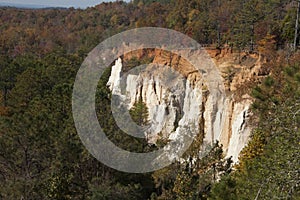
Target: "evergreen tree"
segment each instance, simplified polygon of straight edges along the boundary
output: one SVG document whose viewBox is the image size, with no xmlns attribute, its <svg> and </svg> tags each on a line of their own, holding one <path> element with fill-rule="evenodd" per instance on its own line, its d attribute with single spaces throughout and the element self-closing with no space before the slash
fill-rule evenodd
<svg viewBox="0 0 300 200">
<path fill-rule="evenodd" d="M 142 96 L 140 96 L 138 100 L 138 101 L 135 102 L 133 106 L 130 110 L 130 114 L 132 118 L 133 121 L 137 123 L 136 124 L 141 126 L 145 126 L 149 124 L 149 115 L 147 106 L 143 101 Z"/>
</svg>

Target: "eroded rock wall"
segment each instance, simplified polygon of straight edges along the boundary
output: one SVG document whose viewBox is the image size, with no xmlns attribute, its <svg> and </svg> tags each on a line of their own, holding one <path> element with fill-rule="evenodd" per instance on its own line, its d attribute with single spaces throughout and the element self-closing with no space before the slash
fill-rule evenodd
<svg viewBox="0 0 300 200">
<path fill-rule="evenodd" d="M 155 143 L 159 137 L 165 137 L 172 140 L 189 131 L 196 131 L 200 134 L 204 134 L 204 142 L 208 143 L 212 143 L 217 140 L 221 142 L 225 151 L 227 156 L 231 156 L 234 162 L 238 162 L 238 157 L 240 152 L 247 143 L 252 129 L 249 125 L 250 107 L 252 100 L 250 96 L 246 94 L 239 96 L 235 95 L 235 92 L 239 86 L 257 76 L 261 67 L 260 58 L 251 57 L 248 61 L 251 66 L 249 66 L 237 63 L 234 56 L 225 58 L 224 60 L 213 58 L 222 75 L 228 91 L 227 96 L 211 96 L 201 76 L 196 73 L 194 68 L 186 61 L 178 57 L 159 50 L 156 50 L 152 53 L 154 57 L 152 64 L 139 71 L 140 73 L 133 73 L 127 72 L 121 79 L 122 71 L 122 59 L 118 59 L 112 69 L 111 75 L 108 84 L 113 94 L 121 96 L 129 109 L 141 97 L 148 107 L 149 115 L 150 127 L 145 134 L 151 143 Z M 229 81 L 227 75 L 233 70 L 235 71 Z M 200 122 L 203 122 L 204 127 L 201 133 Z M 223 106 L 215 106 L 217 101 Z"/>
</svg>

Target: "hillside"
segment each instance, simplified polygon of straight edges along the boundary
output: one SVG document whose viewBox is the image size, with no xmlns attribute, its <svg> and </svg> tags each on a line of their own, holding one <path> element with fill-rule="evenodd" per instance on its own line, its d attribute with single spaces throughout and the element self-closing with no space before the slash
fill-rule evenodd
<svg viewBox="0 0 300 200">
<path fill-rule="evenodd" d="M 292 0 L 234 0 L 228 1 L 200 0 L 135 0 L 128 3 L 120 1 L 100 4 L 86 9 L 56 9 L 52 8 L 30 9 L 0 7 L 0 199 L 121 199 L 177 200 L 186 199 L 236 200 L 257 199 L 300 199 L 300 69 L 299 32 L 297 28 L 300 4 Z M 197 135 L 193 143 L 181 158 L 174 158 L 173 164 L 154 172 L 135 174 L 121 172 L 106 166 L 93 157 L 84 145 L 76 130 L 72 110 L 72 97 L 76 75 L 91 50 L 104 40 L 118 33 L 140 27 L 162 27 L 178 31 L 192 38 L 203 46 L 203 51 L 208 55 L 218 71 L 224 87 L 224 96 L 212 96 L 203 78 L 205 73 L 196 74 L 188 61 L 160 49 L 144 49 L 124 55 L 114 61 L 104 72 L 98 83 L 95 106 L 98 121 L 108 138 L 119 147 L 132 152 L 147 153 L 162 148 L 182 133 L 191 131 Z M 115 96 L 129 100 L 125 106 L 133 121 L 138 125 L 150 127 L 150 132 L 145 139 L 133 137 L 127 134 L 114 117 L 111 106 Z M 177 70 L 183 77 L 174 77 L 167 83 L 172 89 L 164 88 L 163 75 L 168 71 Z M 121 94 L 120 75 L 133 72 L 125 80 L 127 84 L 125 95 Z M 134 74 L 134 66 L 151 63 L 147 70 L 139 75 Z M 210 150 L 200 157 L 204 144 L 209 144 Z M 159 69 L 159 65 L 170 66 Z"/>
</svg>

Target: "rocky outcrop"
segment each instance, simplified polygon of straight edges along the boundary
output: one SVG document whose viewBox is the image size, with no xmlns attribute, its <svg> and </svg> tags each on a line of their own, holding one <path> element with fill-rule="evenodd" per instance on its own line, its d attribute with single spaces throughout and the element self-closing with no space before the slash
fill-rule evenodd
<svg viewBox="0 0 300 200">
<path fill-rule="evenodd" d="M 239 87 L 249 81 L 256 78 L 261 67 L 261 58 L 253 56 L 249 56 L 242 62 L 237 62 L 235 56 L 222 55 L 222 58 L 213 58 L 221 73 L 228 92 L 227 97 L 219 96 L 212 96 L 201 76 L 189 62 L 176 55 L 160 50 L 153 50 L 149 52 L 153 58 L 152 64 L 148 65 L 143 68 L 136 68 L 126 72 L 122 72 L 122 61 L 120 57 L 113 66 L 108 84 L 113 94 L 120 96 L 123 100 L 129 110 L 140 97 L 141 97 L 148 107 L 150 126 L 144 133 L 150 143 L 155 143 L 159 137 L 163 137 L 173 140 L 181 135 L 190 131 L 195 131 L 200 134 L 204 134 L 204 143 L 212 143 L 217 140 L 222 143 L 227 156 L 231 156 L 234 162 L 238 162 L 238 157 L 240 152 L 247 143 L 250 135 L 251 129 L 249 125 L 250 107 L 252 100 L 250 96 L 246 94 L 237 96 L 235 93 Z M 135 56 L 138 58 L 144 57 L 145 53 L 140 51 L 123 57 L 124 62 L 129 60 Z M 222 106 L 216 107 L 216 101 L 221 102 Z"/>
</svg>

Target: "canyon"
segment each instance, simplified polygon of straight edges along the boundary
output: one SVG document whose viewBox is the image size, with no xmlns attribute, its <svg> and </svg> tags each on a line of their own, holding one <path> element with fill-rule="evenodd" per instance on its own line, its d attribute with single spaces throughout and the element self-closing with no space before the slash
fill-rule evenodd
<svg viewBox="0 0 300 200">
<path fill-rule="evenodd" d="M 132 108 L 135 102 L 141 99 L 147 107 L 149 116 L 149 126 L 143 133 L 149 142 L 154 144 L 162 138 L 170 140 L 174 140 L 189 132 L 195 132 L 201 135 L 203 139 L 202 143 L 211 145 L 217 141 L 221 142 L 226 157 L 231 157 L 233 162 L 237 163 L 241 150 L 247 145 L 253 128 L 251 124 L 251 105 L 253 100 L 249 93 L 249 83 L 258 82 L 268 73 L 264 71 L 264 59 L 261 55 L 255 54 L 245 54 L 233 53 L 229 49 L 217 50 L 205 50 L 211 58 L 221 75 L 225 90 L 226 96 L 212 95 L 207 86 L 201 74 L 195 70 L 189 62 L 181 57 L 159 49 L 150 49 L 131 52 L 116 60 L 112 68 L 109 80 L 107 84 L 113 95 L 120 97 L 128 110 Z M 149 63 L 145 64 L 140 67 L 134 66 L 129 67 L 125 64 L 133 60 L 141 60 L 146 58 L 151 58 Z M 221 105 L 215 105 L 217 101 Z"/>
</svg>

